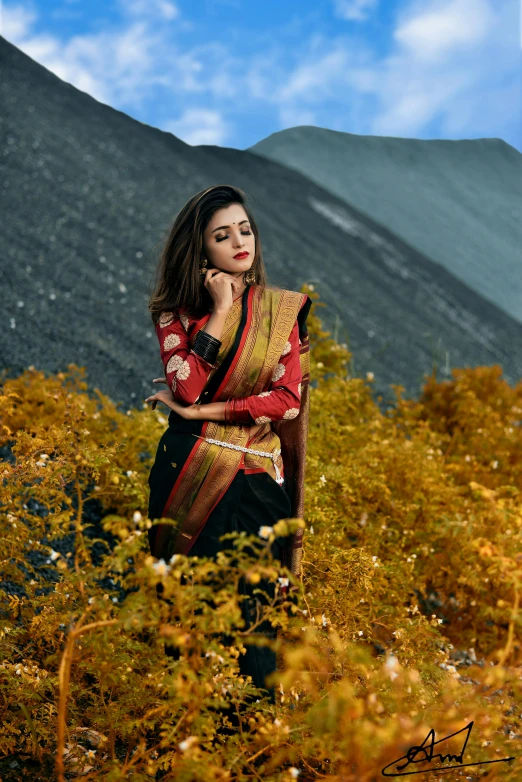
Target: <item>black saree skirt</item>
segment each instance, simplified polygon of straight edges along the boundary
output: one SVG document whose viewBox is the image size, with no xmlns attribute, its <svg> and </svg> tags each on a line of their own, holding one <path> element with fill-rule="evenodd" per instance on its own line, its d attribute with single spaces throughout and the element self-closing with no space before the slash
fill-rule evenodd
<svg viewBox="0 0 522 782">
<path fill-rule="evenodd" d="M 236 531 L 258 536 L 260 526 L 273 526 L 279 519 L 292 517 L 291 503 L 284 484 L 280 485 L 266 472 L 246 473 L 241 468 L 236 474 L 228 489 L 211 513 L 189 552 L 189 556 L 215 558 L 219 550 L 233 550 L 233 540 L 219 541 L 220 536 Z M 256 687 L 265 688 L 271 701 L 275 703 L 275 690 L 273 686 L 267 688 L 265 681 L 266 676 L 276 670 L 276 653 L 268 646 L 245 645 L 247 652 L 239 656 L 238 662 L 241 674 L 250 675 Z M 240 604 L 246 630 L 254 623 L 259 605 L 264 602 L 262 594 L 253 595 L 253 590 L 259 588 L 273 599 L 276 584 L 263 580 L 254 586 L 241 579 L 240 592 L 247 596 Z M 161 517 L 172 483 L 158 480 L 163 472 L 157 460 L 152 469 L 149 481 L 150 490 L 149 517 L 153 520 Z M 254 631 L 275 640 L 277 629 L 272 627 L 269 621 L 263 621 Z M 271 543 L 271 551 L 275 560 L 282 563 L 284 539 L 278 538 Z M 163 453 L 163 449 L 158 448 L 158 456 Z"/>
</svg>

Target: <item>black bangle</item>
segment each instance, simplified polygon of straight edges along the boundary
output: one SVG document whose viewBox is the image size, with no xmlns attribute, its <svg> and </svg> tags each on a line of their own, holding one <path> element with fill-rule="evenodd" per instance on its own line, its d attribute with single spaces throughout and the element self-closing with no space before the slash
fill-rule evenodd
<svg viewBox="0 0 522 782">
<path fill-rule="evenodd" d="M 211 335 L 201 330 L 197 334 L 192 350 L 198 355 L 209 363 L 214 365 L 222 342 Z"/>
</svg>

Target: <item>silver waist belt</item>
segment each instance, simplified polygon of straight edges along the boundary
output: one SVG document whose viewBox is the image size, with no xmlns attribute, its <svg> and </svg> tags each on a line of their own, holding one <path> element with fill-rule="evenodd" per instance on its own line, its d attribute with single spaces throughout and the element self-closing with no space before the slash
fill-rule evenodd
<svg viewBox="0 0 522 782">
<path fill-rule="evenodd" d="M 276 460 L 281 454 L 281 449 L 276 449 L 272 452 L 265 452 L 246 447 L 247 446 L 241 446 L 222 441 L 212 438 L 208 438 L 197 435 L 193 435 L 210 443 L 220 445 L 234 450 L 238 450 L 247 453 L 270 458 L 273 462 L 276 474 L 276 481 L 279 485 L 283 484 L 284 480 L 278 467 Z"/>
</svg>

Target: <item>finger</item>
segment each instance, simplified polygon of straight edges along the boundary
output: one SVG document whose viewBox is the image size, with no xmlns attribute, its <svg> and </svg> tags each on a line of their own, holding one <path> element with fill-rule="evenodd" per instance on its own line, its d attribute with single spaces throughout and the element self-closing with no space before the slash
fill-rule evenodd
<svg viewBox="0 0 522 782">
<path fill-rule="evenodd" d="M 153 379 L 152 383 L 167 383 L 167 381 L 166 377 L 161 377 L 163 378 L 157 378 Z"/>
</svg>

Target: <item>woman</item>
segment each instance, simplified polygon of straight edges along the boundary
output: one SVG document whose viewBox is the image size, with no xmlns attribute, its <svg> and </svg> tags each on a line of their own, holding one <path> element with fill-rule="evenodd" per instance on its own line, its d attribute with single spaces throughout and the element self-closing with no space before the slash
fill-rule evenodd
<svg viewBox="0 0 522 782">
<path fill-rule="evenodd" d="M 309 350 L 306 320 L 312 301 L 306 294 L 267 286 L 258 229 L 241 189 L 227 185 L 216 185 L 194 195 L 177 216 L 160 258 L 156 288 L 149 305 L 159 342 L 166 377 L 153 380 L 169 387 L 147 398 L 153 409 L 159 400 L 171 408 L 168 428 L 160 440 L 150 478 L 149 519 L 170 518 L 177 524 L 154 525 L 149 532 L 151 553 L 167 561 L 176 553 L 213 557 L 230 543 L 218 539 L 234 529 L 257 535 L 283 518 L 302 517 L 305 457 L 308 422 Z M 275 653 L 267 647 L 248 646 L 246 657 L 238 659 L 242 673 L 251 675 L 255 686 L 264 687 L 266 675 L 275 669 Z M 272 554 L 298 578 L 301 572 L 302 532 L 276 540 L 272 544 Z M 240 584 L 249 601 L 241 601 L 247 628 L 255 615 L 255 602 L 250 584 Z M 270 592 L 269 586 L 261 582 L 258 586 Z"/>
</svg>

